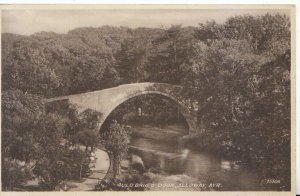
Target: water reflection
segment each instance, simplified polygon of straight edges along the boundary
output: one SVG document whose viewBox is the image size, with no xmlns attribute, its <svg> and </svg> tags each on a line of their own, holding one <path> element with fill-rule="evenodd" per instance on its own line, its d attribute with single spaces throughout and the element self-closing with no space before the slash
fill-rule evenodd
<svg viewBox="0 0 300 196">
<path fill-rule="evenodd" d="M 211 153 L 203 152 L 198 152 L 187 149 L 180 149 L 178 144 L 176 142 L 166 141 L 161 138 L 156 139 L 150 138 L 145 138 L 140 136 L 138 137 L 133 137 L 131 141 L 132 149 L 131 147 L 131 152 L 140 156 L 144 162 L 145 168 L 155 168 L 160 170 L 169 174 L 184 174 L 198 179 L 202 182 L 222 182 L 223 186 L 222 190 L 260 190 L 259 182 L 260 182 L 258 174 L 245 167 L 243 167 L 233 162 L 221 158 Z"/>
</svg>

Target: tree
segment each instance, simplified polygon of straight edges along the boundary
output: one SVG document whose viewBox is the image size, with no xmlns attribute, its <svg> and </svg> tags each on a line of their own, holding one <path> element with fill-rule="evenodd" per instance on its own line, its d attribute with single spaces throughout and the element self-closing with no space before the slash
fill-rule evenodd
<svg viewBox="0 0 300 196">
<path fill-rule="evenodd" d="M 148 62 L 148 58 L 150 51 L 151 43 L 149 38 L 142 37 L 138 37 L 138 38 L 129 39 L 125 40 L 122 44 L 121 49 L 116 55 L 116 56 L 118 60 L 118 68 L 123 83 L 131 83 L 143 81 L 147 78 L 147 73 L 145 69 L 146 66 Z"/>
<path fill-rule="evenodd" d="M 52 190 L 62 181 L 71 177 L 71 166 L 68 161 L 64 159 L 64 155 L 68 150 L 64 144 L 63 140 L 64 130 L 64 123 L 61 119 L 59 115 L 55 114 L 46 114 L 41 117 L 38 121 L 35 127 L 35 135 L 36 147 L 35 157 L 36 165 L 35 163 L 34 173 L 40 178 L 40 183 L 44 189 L 48 190 Z"/>
<path fill-rule="evenodd" d="M 282 183 L 282 187 L 286 189 L 290 188 L 290 159 L 291 123 L 290 82 L 290 67 L 291 63 L 290 52 L 289 50 L 284 54 L 279 56 L 274 60 L 262 66 L 258 76 L 262 79 L 261 80 L 258 86 L 257 95 L 258 96 L 257 101 L 254 106 L 254 110 L 252 118 L 253 120 L 253 124 L 260 133 L 262 137 L 261 138 L 263 145 L 258 147 L 262 151 L 261 154 L 264 158 L 261 162 L 261 166 L 264 170 L 263 175 L 270 178 L 275 176 L 279 176 L 283 179 Z M 255 148 L 253 149 L 257 150 L 259 149 Z"/>
<path fill-rule="evenodd" d="M 10 90 L 2 92 L 2 129 L 3 133 L 2 144 L 2 156 L 9 157 L 23 161 L 29 162 L 33 157 L 35 153 L 34 128 L 34 122 L 41 117 L 40 116 L 44 114 L 44 108 L 39 96 L 24 93 L 19 90 Z"/>
<path fill-rule="evenodd" d="M 14 191 L 14 189 L 24 183 L 28 180 L 32 179 L 33 175 L 32 174 L 31 168 L 23 162 L 13 159 L 7 157 L 3 157 L 5 158 L 2 158 L 2 172 L 1 176 L 2 182 L 2 190 L 7 191 Z"/>
<path fill-rule="evenodd" d="M 41 183 L 45 186 L 47 190 L 51 190 L 62 180 L 68 177 L 68 169 L 70 165 L 63 160 L 63 156 L 66 151 L 66 147 L 62 144 L 64 132 L 65 122 L 58 114 L 45 114 L 44 107 L 40 97 L 19 91 L 20 90 L 9 90 L 2 93 L 2 119 L 4 123 L 2 123 L 3 137 L 5 142 L 2 143 L 2 159 L 6 163 L 2 165 L 2 171 L 8 179 L 8 184 L 3 184 L 10 189 L 16 188 L 21 182 L 25 182 L 34 176 L 40 177 Z M 14 175 L 20 179 L 13 179 Z"/>
<path fill-rule="evenodd" d="M 88 55 L 84 57 L 76 63 L 76 65 L 72 71 L 71 70 L 72 85 L 69 90 L 73 93 L 83 92 L 103 89 L 104 88 L 108 88 L 118 84 L 119 78 L 118 74 L 114 67 L 115 67 L 114 62 L 111 58 L 111 55 L 103 55 L 96 56 L 88 56 Z"/>
<path fill-rule="evenodd" d="M 82 179 L 82 177 L 86 177 L 89 174 L 90 170 L 89 163 L 90 165 L 90 153 L 88 152 L 83 151 L 79 148 L 74 148 L 76 149 L 70 149 L 65 151 L 63 159 L 69 166 L 70 164 L 70 179 Z"/>
<path fill-rule="evenodd" d="M 20 89 L 24 92 L 28 92 L 32 94 L 43 95 L 50 96 L 53 92 L 53 91 L 59 87 L 61 83 L 54 70 L 49 66 L 48 62 L 40 53 L 41 43 L 36 40 L 29 37 L 25 37 L 22 39 L 17 39 L 12 45 L 13 49 L 8 54 L 4 56 L 2 63 L 3 65 L 3 88 L 6 90 L 13 89 L 15 88 Z"/>
<path fill-rule="evenodd" d="M 209 45 L 215 40 L 217 40 L 221 38 L 222 36 L 222 25 L 217 24 L 214 20 L 210 20 L 212 21 L 208 21 L 204 24 L 202 23 L 200 23 L 198 29 L 195 30 L 195 37 L 203 42 L 208 45 Z"/>
<path fill-rule="evenodd" d="M 212 150 L 235 160 L 241 160 L 247 162 L 250 166 L 259 168 L 264 178 L 280 178 L 285 180 L 280 189 L 287 190 L 290 184 L 290 156 L 290 150 L 289 146 L 290 138 L 290 60 L 289 41 L 290 37 L 289 26 L 289 20 L 286 16 L 276 15 L 268 15 L 255 17 L 249 16 L 239 16 L 228 19 L 224 25 L 214 25 L 214 23 L 200 26 L 198 34 L 205 37 L 197 37 L 201 41 L 193 43 L 193 57 L 185 63 L 188 76 L 183 84 L 189 92 L 199 102 L 198 119 L 204 119 L 205 125 L 195 140 L 200 149 Z M 213 38 L 204 36 L 209 31 L 215 31 Z M 189 87 L 194 87 L 195 91 L 191 91 Z M 219 28 L 211 28 L 216 26 Z"/>
<path fill-rule="evenodd" d="M 52 190 L 60 183 L 65 180 L 76 178 L 81 178 L 83 171 L 87 169 L 85 167 L 89 162 L 89 155 L 86 153 L 76 148 L 72 150 L 67 143 L 68 141 L 64 139 L 65 133 L 65 121 L 60 115 L 48 113 L 42 116 L 39 120 L 35 127 L 35 139 L 36 143 L 35 162 L 34 174 L 39 177 L 41 186 L 46 190 Z M 95 137 L 91 139 L 94 141 L 98 138 Z M 84 142 L 89 141 L 90 138 L 84 140 Z"/>
<path fill-rule="evenodd" d="M 106 130 L 102 130 L 101 134 L 102 142 L 104 143 L 105 149 L 106 149 L 113 160 L 113 164 L 114 178 L 116 178 L 118 174 L 119 176 L 120 170 L 120 163 L 123 157 L 126 155 L 128 147 L 129 141 L 129 135 L 127 130 L 115 120 L 112 120 L 108 127 L 110 127 Z"/>
<path fill-rule="evenodd" d="M 177 26 L 173 26 L 166 30 L 163 35 L 159 37 L 152 42 L 151 54 L 149 56 L 149 62 L 146 68 L 149 75 L 147 81 L 160 82 L 165 83 L 176 84 L 180 84 L 181 80 L 181 71 L 180 66 L 185 60 L 189 59 L 190 55 L 190 50 L 194 39 L 193 32 L 193 28 L 183 28 L 178 25 Z"/>
<path fill-rule="evenodd" d="M 71 122 L 76 122 L 76 125 L 70 125 L 72 126 L 70 131 L 69 132 L 68 136 L 73 143 L 77 143 L 85 146 L 87 151 L 89 146 L 93 152 L 93 148 L 98 144 L 99 121 L 100 121 L 101 114 L 98 112 L 89 109 L 87 110 L 86 110 L 80 114 L 76 114 L 70 118 Z"/>
<path fill-rule="evenodd" d="M 286 50 L 290 49 L 290 20 L 288 16 L 279 14 L 272 15 L 270 14 L 266 14 L 261 16 L 250 16 L 248 15 L 232 17 L 227 20 L 223 26 L 224 31 L 222 32 L 224 38 L 239 40 L 247 40 L 250 44 L 253 49 L 255 54 L 263 54 L 274 57 L 275 56 L 284 54 Z"/>
<path fill-rule="evenodd" d="M 85 146 L 86 148 L 86 152 L 88 149 L 88 147 L 91 147 L 91 151 L 93 151 L 94 147 L 97 145 L 99 137 L 98 139 L 97 131 L 96 133 L 94 130 L 81 130 L 83 131 L 78 131 L 73 137 L 73 141 L 74 143 L 78 143 Z"/>
</svg>

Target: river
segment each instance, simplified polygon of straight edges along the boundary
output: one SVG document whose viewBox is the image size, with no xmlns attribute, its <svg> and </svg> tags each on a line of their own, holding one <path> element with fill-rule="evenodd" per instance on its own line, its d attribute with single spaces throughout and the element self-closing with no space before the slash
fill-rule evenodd
<svg viewBox="0 0 300 196">
<path fill-rule="evenodd" d="M 161 169 L 169 175 L 182 174 L 198 179 L 202 183 L 219 183 L 222 185 L 216 190 L 229 191 L 257 191 L 262 190 L 259 174 L 250 169 L 245 166 L 241 166 L 208 152 L 200 152 L 187 149 L 181 149 L 176 141 L 180 136 L 188 134 L 186 128 L 174 125 L 163 128 L 154 127 L 149 125 L 134 126 L 131 141 L 132 148 L 137 149 L 136 151 L 142 158 L 146 167 L 151 168 L 149 167 Z"/>
</svg>

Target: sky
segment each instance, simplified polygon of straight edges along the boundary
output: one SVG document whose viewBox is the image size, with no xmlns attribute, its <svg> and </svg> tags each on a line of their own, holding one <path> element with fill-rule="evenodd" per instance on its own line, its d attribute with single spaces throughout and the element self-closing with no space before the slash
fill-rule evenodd
<svg viewBox="0 0 300 196">
<path fill-rule="evenodd" d="M 121 9 L 107 10 L 30 10 L 2 10 L 2 32 L 6 32 L 24 35 L 29 35 L 38 32 L 43 31 L 59 33 L 67 33 L 68 31 L 78 27 L 99 27 L 104 25 L 119 26 L 127 26 L 132 28 L 141 27 L 150 27 L 167 28 L 173 25 L 179 24 L 183 26 L 199 26 L 197 25 L 213 19 L 218 23 L 224 23 L 228 17 L 239 15 L 262 15 L 267 13 L 275 14 L 277 13 L 289 15 L 289 10 L 257 10 L 239 10 L 235 9 L 217 10 L 208 9 L 204 10 L 196 9 L 157 10 L 157 9 L 140 10 L 136 9 L 128 10 Z"/>
</svg>

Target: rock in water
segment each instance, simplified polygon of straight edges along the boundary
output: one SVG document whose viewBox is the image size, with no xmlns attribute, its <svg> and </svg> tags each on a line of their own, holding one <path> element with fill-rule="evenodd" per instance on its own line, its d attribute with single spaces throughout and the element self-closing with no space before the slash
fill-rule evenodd
<svg viewBox="0 0 300 196">
<path fill-rule="evenodd" d="M 145 167 L 144 169 L 144 164 L 142 158 L 140 156 L 132 154 L 131 159 L 131 168 L 138 171 L 140 174 L 144 173 Z"/>
</svg>

